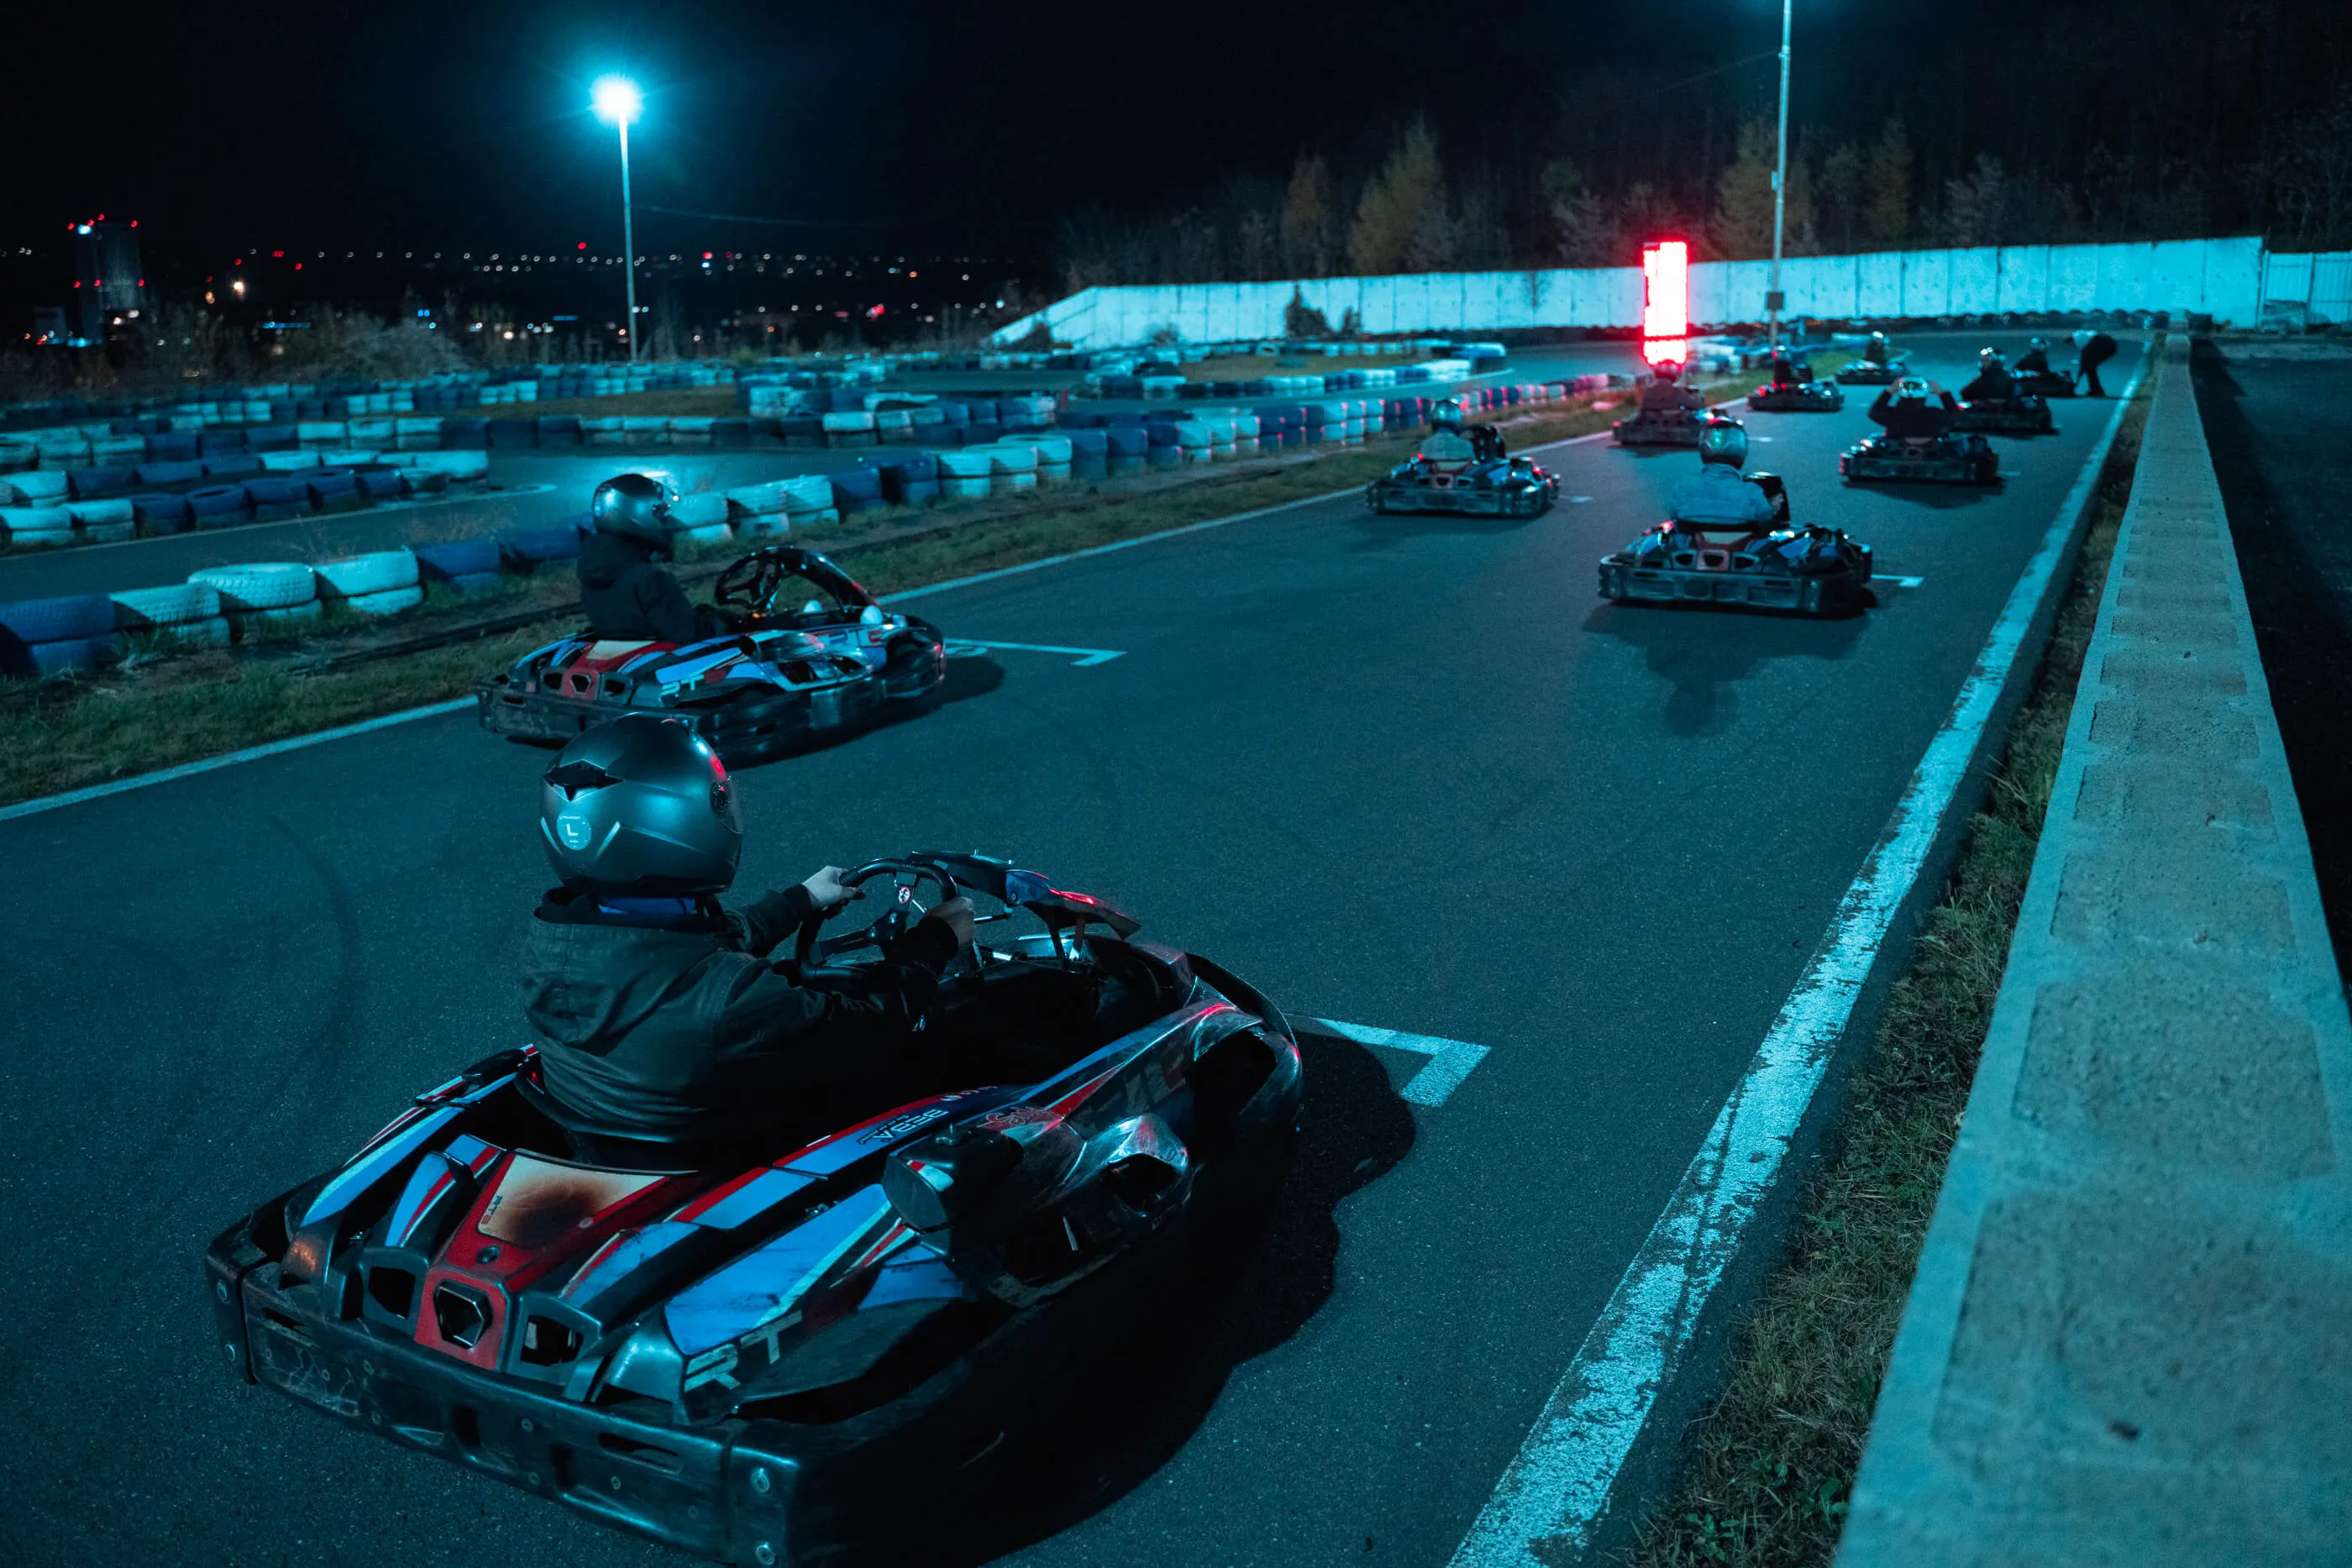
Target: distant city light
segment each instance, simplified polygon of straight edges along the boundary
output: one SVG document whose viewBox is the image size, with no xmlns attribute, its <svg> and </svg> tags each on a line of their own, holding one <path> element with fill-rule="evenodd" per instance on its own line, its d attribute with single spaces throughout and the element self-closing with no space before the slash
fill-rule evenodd
<svg viewBox="0 0 2352 1568">
<path fill-rule="evenodd" d="M 634 122 L 642 113 L 643 101 L 640 90 L 633 81 L 622 76 L 609 75 L 598 78 L 591 87 L 592 106 L 598 118 L 609 123 L 625 124 Z"/>
</svg>

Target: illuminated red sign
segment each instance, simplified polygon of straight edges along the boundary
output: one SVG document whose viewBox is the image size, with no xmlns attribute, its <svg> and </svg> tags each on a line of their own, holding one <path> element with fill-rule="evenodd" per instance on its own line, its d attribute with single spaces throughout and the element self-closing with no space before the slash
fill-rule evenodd
<svg viewBox="0 0 2352 1568">
<path fill-rule="evenodd" d="M 1664 240 L 1643 246 L 1644 301 L 1643 325 L 1645 361 L 1654 364 L 1667 360 L 1681 361 L 1687 353 L 1689 246 L 1682 240 Z"/>
</svg>

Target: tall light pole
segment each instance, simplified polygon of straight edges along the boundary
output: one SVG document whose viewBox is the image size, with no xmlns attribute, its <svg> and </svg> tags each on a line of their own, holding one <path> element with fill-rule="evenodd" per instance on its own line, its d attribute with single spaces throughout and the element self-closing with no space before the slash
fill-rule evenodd
<svg viewBox="0 0 2352 1568">
<path fill-rule="evenodd" d="M 1773 180 L 1774 204 L 1774 228 L 1772 263 L 1767 298 L 1769 347 L 1777 353 L 1779 321 L 1784 302 L 1781 282 L 1786 185 L 1792 0 L 1783 0 L 1783 32 L 1779 54 L 1780 87 L 1776 168 Z"/>
<path fill-rule="evenodd" d="M 598 78 L 592 86 L 592 103 L 597 117 L 618 127 L 624 226 L 629 360 L 633 365 L 638 360 L 638 327 L 635 288 L 633 220 L 630 195 L 628 155 L 628 127 L 642 113 L 642 96 L 635 84 L 625 77 L 608 76 Z"/>
</svg>

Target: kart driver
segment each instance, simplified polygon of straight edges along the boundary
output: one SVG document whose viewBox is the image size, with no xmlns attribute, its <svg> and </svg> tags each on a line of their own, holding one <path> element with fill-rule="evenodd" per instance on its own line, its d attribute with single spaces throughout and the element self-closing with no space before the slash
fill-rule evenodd
<svg viewBox="0 0 2352 1568">
<path fill-rule="evenodd" d="M 1641 387 L 1640 406 L 1643 413 L 1702 412 L 1707 405 L 1703 392 L 1681 381 L 1684 366 L 1671 359 L 1654 364 L 1653 378 Z"/>
<path fill-rule="evenodd" d="M 1979 373 L 1962 390 L 1960 397 L 1967 402 L 2001 402 L 2012 400 L 2018 395 L 2015 380 L 2000 355 L 1989 345 L 1980 351 Z"/>
<path fill-rule="evenodd" d="M 793 1094 L 874 1071 L 905 1048 L 929 1008 L 940 971 L 973 936 L 971 904 L 958 897 L 933 908 L 847 988 L 808 989 L 767 963 L 768 955 L 814 914 L 834 911 L 862 894 L 843 885 L 835 866 L 732 911 L 716 901 L 733 880 L 743 839 L 740 806 L 730 779 L 709 746 L 680 721 L 631 714 L 570 742 L 545 776 L 540 816 L 543 846 L 562 883 L 546 894 L 530 925 L 522 981 L 526 1013 L 541 1041 L 543 1087 L 559 1103 L 620 1137 L 722 1145 L 790 1113 Z"/>
<path fill-rule="evenodd" d="M 1874 331 L 1870 334 L 1862 354 L 1863 359 L 1869 363 L 1881 366 L 1886 365 L 1890 359 L 1890 346 L 1884 331 Z"/>
<path fill-rule="evenodd" d="M 2049 344 L 2045 338 L 2036 336 L 2030 339 L 2027 350 L 2021 358 L 2015 368 L 2019 375 L 2048 376 L 2053 373 L 2048 356 Z"/>
<path fill-rule="evenodd" d="M 1671 517 L 1677 523 L 1706 527 L 1748 526 L 1766 528 L 1775 522 L 1778 510 L 1761 487 L 1746 480 L 1742 473 L 1748 444 L 1744 427 L 1738 421 L 1719 416 L 1709 420 L 1699 444 L 1700 469 L 1677 484 L 1671 506 Z"/>
<path fill-rule="evenodd" d="M 1454 469 L 1466 465 L 1477 456 L 1477 447 L 1465 433 L 1464 413 L 1458 401 L 1449 397 L 1435 403 L 1430 413 L 1431 434 L 1422 444 L 1419 455 L 1433 467 Z"/>
<path fill-rule="evenodd" d="M 1951 392 L 1932 382 L 1916 377 L 1907 377 L 1879 392 L 1868 412 L 1868 417 L 1885 429 L 1890 437 L 1907 442 L 1933 441 L 1946 435 L 1958 416 L 1958 405 Z"/>
<path fill-rule="evenodd" d="M 1803 360 L 1786 349 L 1775 352 L 1771 363 L 1771 385 L 1776 388 L 1790 388 L 1802 385 L 1810 382 L 1810 367 Z"/>
<path fill-rule="evenodd" d="M 674 576 L 652 563 L 670 557 L 673 527 L 668 509 L 676 497 L 668 486 L 646 475 L 631 473 L 607 480 L 595 490 L 590 509 L 594 531 L 583 540 L 576 570 L 591 635 L 601 639 L 688 643 L 720 630 L 713 615 L 692 605 Z"/>
</svg>

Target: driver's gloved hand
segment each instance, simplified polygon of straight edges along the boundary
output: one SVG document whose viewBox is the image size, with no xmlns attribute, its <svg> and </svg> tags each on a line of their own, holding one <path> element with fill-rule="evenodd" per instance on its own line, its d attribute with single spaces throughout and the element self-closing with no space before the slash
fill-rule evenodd
<svg viewBox="0 0 2352 1568">
<path fill-rule="evenodd" d="M 828 915 L 845 906 L 848 902 L 863 899 L 866 895 L 863 888 L 845 886 L 841 880 L 845 868 L 826 865 L 804 880 L 801 886 L 809 895 L 814 907 Z"/>
<path fill-rule="evenodd" d="M 970 899 L 959 897 L 935 906 L 908 932 L 891 943 L 884 956 L 891 963 L 915 965 L 936 973 L 972 941 L 976 925 Z"/>
</svg>

